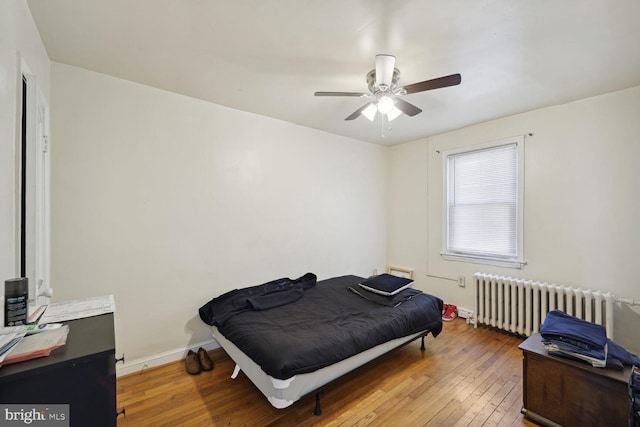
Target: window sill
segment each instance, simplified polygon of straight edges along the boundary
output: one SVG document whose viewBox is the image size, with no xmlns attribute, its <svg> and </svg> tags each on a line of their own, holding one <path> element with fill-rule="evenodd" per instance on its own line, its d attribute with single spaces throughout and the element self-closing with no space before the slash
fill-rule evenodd
<svg viewBox="0 0 640 427">
<path fill-rule="evenodd" d="M 442 259 L 450 261 L 465 262 L 477 264 L 491 265 L 494 266 L 511 268 L 522 269 L 527 264 L 526 260 L 508 260 L 496 258 L 483 257 L 467 255 L 463 255 L 448 253 L 441 253 Z"/>
</svg>

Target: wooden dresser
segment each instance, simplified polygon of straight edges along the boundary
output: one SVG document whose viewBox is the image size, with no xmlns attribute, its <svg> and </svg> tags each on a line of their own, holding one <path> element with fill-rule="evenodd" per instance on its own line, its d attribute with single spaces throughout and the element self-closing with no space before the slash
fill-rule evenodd
<svg viewBox="0 0 640 427">
<path fill-rule="evenodd" d="M 581 427 L 596 426 L 627 427 L 629 423 L 629 408 L 628 383 L 632 368 L 628 366 L 622 371 L 603 368 L 595 368 L 584 362 L 574 361 L 567 358 L 549 355 L 543 345 L 539 334 L 535 334 L 523 342 L 519 347 L 523 352 L 523 414 L 534 421 L 546 426 L 577 426 Z"/>
</svg>

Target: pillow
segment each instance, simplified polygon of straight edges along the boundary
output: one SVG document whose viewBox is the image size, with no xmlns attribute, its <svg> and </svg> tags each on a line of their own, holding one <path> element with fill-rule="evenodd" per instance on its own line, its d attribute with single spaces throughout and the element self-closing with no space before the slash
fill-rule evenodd
<svg viewBox="0 0 640 427">
<path fill-rule="evenodd" d="M 391 296 L 411 286 L 412 279 L 400 277 L 384 273 L 363 281 L 359 285 L 366 290 L 377 293 L 382 295 Z"/>
</svg>

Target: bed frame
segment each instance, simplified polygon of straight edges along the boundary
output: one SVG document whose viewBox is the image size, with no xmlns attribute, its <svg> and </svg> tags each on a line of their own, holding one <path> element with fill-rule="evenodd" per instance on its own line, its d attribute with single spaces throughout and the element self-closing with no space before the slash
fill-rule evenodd
<svg viewBox="0 0 640 427">
<path fill-rule="evenodd" d="M 286 408 L 307 394 L 316 391 L 316 405 L 313 415 L 321 415 L 320 400 L 320 388 L 340 377 L 396 348 L 404 345 L 422 336 L 421 350 L 425 349 L 424 338 L 429 331 L 424 331 L 404 337 L 395 339 L 384 343 L 357 354 L 349 358 L 313 372 L 295 375 L 287 379 L 277 379 L 267 374 L 249 357 L 220 333 L 216 327 L 212 326 L 213 335 L 216 340 L 236 364 L 231 376 L 234 380 L 241 370 L 264 395 L 273 407 L 280 409 Z"/>
</svg>

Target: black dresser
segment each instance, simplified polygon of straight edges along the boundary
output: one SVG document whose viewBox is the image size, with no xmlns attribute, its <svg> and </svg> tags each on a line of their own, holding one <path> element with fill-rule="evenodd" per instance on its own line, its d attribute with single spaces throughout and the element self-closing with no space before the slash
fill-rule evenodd
<svg viewBox="0 0 640 427">
<path fill-rule="evenodd" d="M 0 368 L 0 403 L 11 404 L 69 404 L 70 426 L 116 426 L 116 388 L 114 320 L 113 313 L 96 316 L 64 322 L 69 328 L 66 345 L 52 351 L 49 356 L 4 366 Z"/>
</svg>

